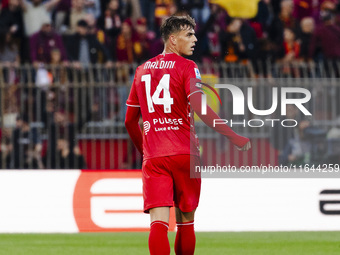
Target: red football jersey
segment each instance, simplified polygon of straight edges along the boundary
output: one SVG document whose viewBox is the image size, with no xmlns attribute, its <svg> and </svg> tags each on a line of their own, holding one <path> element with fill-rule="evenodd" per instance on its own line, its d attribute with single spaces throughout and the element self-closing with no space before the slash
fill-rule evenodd
<svg viewBox="0 0 340 255">
<path fill-rule="evenodd" d="M 161 54 L 151 59 L 137 68 L 129 97 L 126 104 L 131 107 L 140 107 L 143 120 L 143 149 L 144 159 L 183 154 L 188 154 L 199 155 L 199 146 L 197 136 L 195 131 L 193 113 L 190 109 L 189 98 L 191 94 L 202 91 L 194 86 L 197 79 L 201 79 L 197 65 L 192 61 L 184 58 L 174 53 Z"/>
</svg>

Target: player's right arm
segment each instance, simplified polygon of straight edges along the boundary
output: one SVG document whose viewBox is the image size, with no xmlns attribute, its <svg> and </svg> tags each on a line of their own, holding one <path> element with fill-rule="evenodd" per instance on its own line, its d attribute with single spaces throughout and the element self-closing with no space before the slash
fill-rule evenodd
<svg viewBox="0 0 340 255">
<path fill-rule="evenodd" d="M 125 126 L 134 144 L 142 156 L 143 154 L 143 140 L 142 133 L 141 129 L 139 125 L 139 121 L 141 114 L 141 112 L 139 100 L 137 95 L 136 86 L 136 82 L 137 72 L 136 70 L 135 78 L 132 85 L 130 93 L 128 99 L 126 103 L 128 107 L 127 106 L 127 110 L 125 118 Z"/>
<path fill-rule="evenodd" d="M 142 156 L 143 154 L 143 143 L 142 132 L 139 123 L 140 116 L 141 114 L 140 107 L 136 107 L 128 106 L 127 109 L 125 121 L 125 126 L 134 144 Z"/>
</svg>

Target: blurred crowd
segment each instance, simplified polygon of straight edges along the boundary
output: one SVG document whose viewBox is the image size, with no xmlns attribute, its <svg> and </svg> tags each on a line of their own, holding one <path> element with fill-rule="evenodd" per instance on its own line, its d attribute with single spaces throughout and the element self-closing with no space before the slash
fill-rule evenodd
<svg viewBox="0 0 340 255">
<path fill-rule="evenodd" d="M 2 142 L 0 152 L 0 168 L 79 168 L 86 167 L 76 136 L 84 131 L 85 122 L 109 120 L 115 122 L 123 121 L 126 108 L 125 103 L 128 93 L 128 86 L 111 87 L 104 85 L 110 81 L 130 85 L 136 65 L 162 52 L 163 44 L 158 30 L 163 20 L 170 15 L 190 15 L 195 18 L 197 43 L 192 59 L 204 65 L 227 63 L 252 66 L 253 78 L 262 73 L 265 77 L 276 76 L 267 70 L 268 63 L 278 63 L 283 66 L 279 71 L 295 77 L 301 77 L 301 70 L 295 66 L 300 63 L 310 64 L 323 63 L 325 70 L 338 70 L 334 77 L 339 77 L 340 43 L 340 0 L 248 0 L 257 4 L 256 16 L 245 18 L 226 9 L 223 0 L 81 0 L 1 0 L 0 9 L 0 95 L 4 102 L 0 104 L 1 114 L 0 138 Z M 95 70 L 92 74 L 87 71 L 98 64 L 107 70 L 101 71 Z M 93 84 L 99 83 L 103 85 L 94 88 L 82 87 L 84 83 Z M 23 71 L 17 71 L 24 66 L 30 66 Z M 72 83 L 73 87 L 66 87 Z"/>
<path fill-rule="evenodd" d="M 173 14 L 183 15 L 190 14 L 195 18 L 197 24 L 196 33 L 199 41 L 193 58 L 198 61 L 214 61 L 237 62 L 248 60 L 253 61 L 280 61 L 285 62 L 327 59 L 338 59 L 340 55 L 340 31 L 339 0 L 259 0 L 256 17 L 247 19 L 229 16 L 227 10 L 216 4 L 212 4 L 205 0 L 188 1 L 184 0 L 34 0 L 2 0 L 0 15 L 0 62 L 4 65 L 19 65 L 19 63 L 48 64 L 57 64 L 72 65 L 76 67 L 97 63 L 104 63 L 109 66 L 114 62 L 139 63 L 160 53 L 163 48 L 159 33 L 159 27 L 163 19 Z"/>
</svg>

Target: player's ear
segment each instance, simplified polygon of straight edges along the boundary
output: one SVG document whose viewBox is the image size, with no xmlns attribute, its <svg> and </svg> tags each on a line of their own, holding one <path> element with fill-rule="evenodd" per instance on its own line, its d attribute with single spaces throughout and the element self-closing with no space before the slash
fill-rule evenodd
<svg viewBox="0 0 340 255">
<path fill-rule="evenodd" d="M 177 43 L 177 36 L 173 34 L 169 36 L 169 41 L 172 43 L 170 44 L 176 45 Z"/>
</svg>

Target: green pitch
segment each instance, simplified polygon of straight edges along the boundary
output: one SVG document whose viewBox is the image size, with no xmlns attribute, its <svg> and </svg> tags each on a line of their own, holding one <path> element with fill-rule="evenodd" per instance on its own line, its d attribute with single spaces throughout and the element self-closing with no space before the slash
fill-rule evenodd
<svg viewBox="0 0 340 255">
<path fill-rule="evenodd" d="M 196 255 L 218 255 L 222 254 L 239 255 L 340 255 L 340 232 L 217 232 L 201 232 L 196 235 L 197 238 Z M 86 233 L 82 234 L 0 234 L 0 255 L 7 255 L 98 255 L 111 255 L 115 254 L 130 255 L 148 254 L 147 241 L 148 237 L 148 233 Z M 174 254 L 173 247 L 175 233 L 170 233 L 169 237 L 172 248 L 172 254 Z"/>
</svg>

